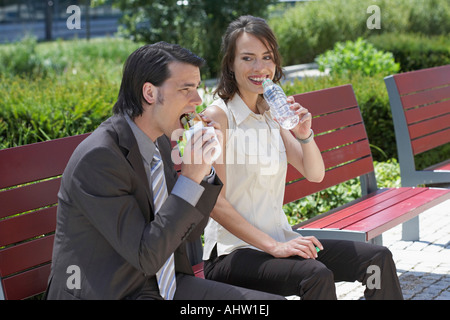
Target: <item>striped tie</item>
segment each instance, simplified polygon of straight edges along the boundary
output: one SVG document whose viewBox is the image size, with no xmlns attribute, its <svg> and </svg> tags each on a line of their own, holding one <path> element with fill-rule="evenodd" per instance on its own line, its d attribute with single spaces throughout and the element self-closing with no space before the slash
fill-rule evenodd
<svg viewBox="0 0 450 320">
<path fill-rule="evenodd" d="M 163 165 L 159 151 L 157 147 L 155 153 L 151 166 L 151 173 L 153 194 L 153 198 L 156 214 L 158 212 L 168 195 L 167 188 L 165 181 Z M 161 296 L 166 300 L 172 300 L 176 289 L 174 261 L 174 254 L 172 253 L 170 257 L 156 274 Z"/>
</svg>

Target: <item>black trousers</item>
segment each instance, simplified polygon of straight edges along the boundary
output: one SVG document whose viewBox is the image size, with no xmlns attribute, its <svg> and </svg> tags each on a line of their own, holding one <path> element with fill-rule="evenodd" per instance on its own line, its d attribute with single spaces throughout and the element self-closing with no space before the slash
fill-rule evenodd
<svg viewBox="0 0 450 320">
<path fill-rule="evenodd" d="M 366 299 L 403 299 L 402 293 L 391 252 L 385 247 L 362 242 L 358 242 L 339 240 L 320 240 L 325 249 L 318 253 L 318 259 L 305 259 L 297 256 L 286 258 L 275 258 L 267 253 L 251 249 L 239 249 L 229 254 L 218 257 L 212 256 L 210 260 L 205 261 L 204 272 L 206 278 L 239 286 L 272 293 L 284 296 L 297 295 L 306 300 L 311 299 L 336 299 L 335 281 L 358 281 L 367 286 L 364 293 Z"/>
<path fill-rule="evenodd" d="M 178 274 L 176 279 L 177 283 L 177 289 L 174 296 L 174 300 L 284 300 L 286 299 L 282 296 L 262 291 L 259 291 L 227 284 L 222 282 L 218 282 L 183 274 Z"/>
<path fill-rule="evenodd" d="M 210 280 L 198 278 L 192 275 L 177 273 L 176 278 L 176 290 L 173 299 L 176 300 L 286 300 L 285 297 L 271 293 L 244 288 Z M 149 278 L 149 283 L 135 297 L 129 297 L 129 299 L 144 300 L 163 300 L 159 292 L 158 286 L 156 281 L 156 277 Z"/>
</svg>

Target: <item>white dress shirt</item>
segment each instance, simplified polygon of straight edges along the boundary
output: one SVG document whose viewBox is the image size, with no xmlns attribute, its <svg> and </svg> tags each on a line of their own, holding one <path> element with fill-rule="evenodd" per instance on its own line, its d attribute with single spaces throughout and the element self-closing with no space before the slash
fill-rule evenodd
<svg viewBox="0 0 450 320">
<path fill-rule="evenodd" d="M 263 99 L 258 100 L 257 106 L 260 114 L 256 114 L 249 109 L 237 93 L 226 105 L 222 99 L 214 101 L 212 105 L 218 106 L 227 114 L 228 120 L 226 151 L 226 198 L 231 204 L 247 221 L 279 242 L 286 242 L 299 236 L 299 234 L 293 231 L 282 208 L 283 204 L 287 166 L 286 150 L 280 132 L 280 126 L 274 121 L 267 104 Z M 213 249 L 217 243 L 217 255 L 228 254 L 239 248 L 255 248 L 233 235 L 211 217 L 205 230 L 205 243 L 203 259 L 208 260 Z"/>
</svg>

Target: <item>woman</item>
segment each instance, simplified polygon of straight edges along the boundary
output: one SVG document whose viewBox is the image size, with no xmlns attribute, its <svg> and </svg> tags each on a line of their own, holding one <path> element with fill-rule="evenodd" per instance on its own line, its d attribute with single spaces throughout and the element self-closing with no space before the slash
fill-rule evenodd
<svg viewBox="0 0 450 320">
<path fill-rule="evenodd" d="M 292 97 L 288 98 L 291 107 L 300 117 L 299 124 L 290 131 L 281 128 L 271 115 L 263 96 L 262 81 L 268 77 L 277 83 L 282 77 L 281 60 L 275 36 L 263 19 L 245 15 L 230 24 L 223 38 L 222 48 L 223 56 L 221 73 L 215 94 L 221 97 L 205 110 L 205 114 L 220 124 L 224 139 L 223 157 L 214 164 L 215 168 L 224 185 L 205 231 L 204 268 L 206 278 L 287 296 L 297 295 L 304 299 L 336 299 L 334 281 L 360 281 L 364 283 L 371 274 L 366 272 L 369 265 L 375 265 L 380 268 L 381 288 L 366 288 L 365 295 L 367 299 L 403 299 L 391 252 L 384 247 L 358 242 L 331 240 L 319 240 L 314 237 L 304 237 L 292 230 L 282 209 L 287 162 L 291 164 L 310 181 L 320 182 L 325 174 L 323 161 L 319 150 L 313 139 L 312 118 L 307 109 L 294 102 Z"/>
</svg>

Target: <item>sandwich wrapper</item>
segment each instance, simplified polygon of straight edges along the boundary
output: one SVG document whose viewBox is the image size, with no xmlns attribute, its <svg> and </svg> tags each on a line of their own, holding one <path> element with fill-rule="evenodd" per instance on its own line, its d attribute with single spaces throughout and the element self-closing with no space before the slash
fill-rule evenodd
<svg viewBox="0 0 450 320">
<path fill-rule="evenodd" d="M 213 127 L 204 127 L 201 121 L 194 123 L 194 126 L 191 127 L 183 132 L 183 134 L 182 139 L 178 140 L 177 143 L 179 151 L 181 158 L 184 154 L 184 150 L 186 145 L 195 134 L 200 134 L 201 129 L 206 129 L 208 133 L 210 132 L 214 134 L 214 138 L 212 139 L 216 140 L 217 144 L 214 148 L 212 155 L 211 161 L 213 162 L 218 159 L 222 151 L 219 141 Z"/>
</svg>

